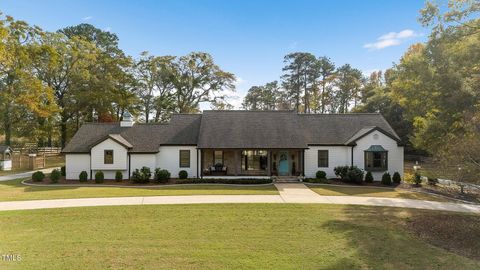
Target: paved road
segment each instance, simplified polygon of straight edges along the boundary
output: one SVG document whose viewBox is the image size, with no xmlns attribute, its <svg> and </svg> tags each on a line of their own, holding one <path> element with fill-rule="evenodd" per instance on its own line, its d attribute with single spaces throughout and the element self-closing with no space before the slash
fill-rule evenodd
<svg viewBox="0 0 480 270">
<path fill-rule="evenodd" d="M 379 206 L 400 207 L 423 209 L 473 213 L 480 214 L 480 206 L 476 205 L 438 202 L 406 199 L 390 198 L 365 197 L 351 196 L 321 196 L 311 190 L 303 184 L 275 184 L 279 191 L 280 195 L 202 195 L 180 196 L 163 196 L 129 197 L 95 198 L 71 199 L 41 200 L 23 201 L 0 202 L 0 211 L 53 208 L 75 207 L 98 206 L 129 205 L 175 204 L 194 204 L 217 203 L 309 203 L 330 204 Z"/>
<path fill-rule="evenodd" d="M 31 177 L 34 172 L 37 172 L 35 171 L 28 171 L 30 172 L 25 172 L 21 173 L 8 175 L 0 176 L 0 181 L 6 181 L 23 178 L 27 178 Z M 45 173 L 49 173 L 54 169 L 60 169 L 60 167 L 53 167 L 51 168 L 41 169 L 40 171 L 44 172 Z"/>
</svg>

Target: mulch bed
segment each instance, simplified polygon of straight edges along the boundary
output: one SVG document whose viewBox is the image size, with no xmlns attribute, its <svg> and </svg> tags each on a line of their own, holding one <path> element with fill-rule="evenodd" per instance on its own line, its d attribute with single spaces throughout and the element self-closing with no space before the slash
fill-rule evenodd
<svg viewBox="0 0 480 270">
<path fill-rule="evenodd" d="M 135 183 L 130 180 L 122 180 L 120 183 L 115 180 L 109 180 L 105 179 L 102 183 L 99 184 L 95 183 L 95 180 L 87 180 L 87 182 L 81 182 L 78 180 L 68 180 L 63 177 L 56 183 L 52 183 L 49 177 L 45 177 L 45 179 L 41 182 L 35 182 L 31 179 L 26 180 L 23 182 L 39 185 L 51 186 L 56 185 L 73 185 L 71 186 L 79 185 L 77 186 L 84 185 L 100 185 L 123 186 L 162 186 L 178 184 L 183 184 L 187 185 L 192 184 L 223 184 L 214 182 L 210 183 L 182 183 L 180 179 L 176 178 L 169 179 L 167 183 L 158 183 L 152 180 L 150 182 L 142 184 L 140 183 Z M 242 183 L 242 185 L 248 186 L 253 183 Z M 230 183 L 233 184 L 238 184 L 236 183 Z"/>
<path fill-rule="evenodd" d="M 477 260 L 480 260 L 480 215 L 472 215 L 445 213 L 423 212 L 416 213 L 406 221 L 406 228 L 413 234 L 431 244 L 462 256 Z"/>
<path fill-rule="evenodd" d="M 336 185 L 355 186 L 375 187 L 382 187 L 393 188 L 397 187 L 402 184 L 393 184 L 389 186 L 381 184 L 381 182 L 379 181 L 375 181 L 372 183 L 361 182 L 363 183 L 361 184 L 354 184 L 347 182 L 345 182 L 339 179 L 333 178 L 325 180 L 322 182 L 318 184 L 329 184 Z M 307 182 L 305 183 L 309 183 L 311 182 Z"/>
</svg>

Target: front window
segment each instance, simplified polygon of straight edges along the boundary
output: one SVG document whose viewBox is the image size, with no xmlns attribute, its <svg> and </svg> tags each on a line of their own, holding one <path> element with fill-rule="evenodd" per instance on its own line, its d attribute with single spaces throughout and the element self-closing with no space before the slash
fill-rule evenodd
<svg viewBox="0 0 480 270">
<path fill-rule="evenodd" d="M 386 171 L 388 168 L 388 152 L 374 152 L 366 151 L 365 154 L 365 170 L 370 171 Z"/>
<path fill-rule="evenodd" d="M 242 168 L 245 170 L 266 170 L 268 162 L 267 153 L 269 153 L 265 150 L 244 150 L 246 151 L 242 151 Z"/>
<path fill-rule="evenodd" d="M 217 164 L 223 165 L 223 151 L 214 151 L 214 161 L 213 165 L 219 165 Z"/>
<path fill-rule="evenodd" d="M 104 164 L 113 164 L 114 162 L 114 157 L 113 150 L 105 150 L 104 153 Z"/>
<path fill-rule="evenodd" d="M 318 150 L 318 167 L 329 167 L 329 159 L 328 154 L 329 154 L 328 150 Z"/>
<path fill-rule="evenodd" d="M 180 167 L 185 168 L 191 167 L 190 166 L 190 150 L 180 150 L 179 155 L 180 163 Z"/>
</svg>

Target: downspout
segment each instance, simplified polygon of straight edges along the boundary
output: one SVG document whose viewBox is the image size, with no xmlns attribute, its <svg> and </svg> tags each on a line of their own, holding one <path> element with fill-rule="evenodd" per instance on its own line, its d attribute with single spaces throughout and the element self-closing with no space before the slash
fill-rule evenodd
<svg viewBox="0 0 480 270">
<path fill-rule="evenodd" d="M 131 155 L 132 154 L 128 153 L 128 178 L 130 181 L 131 169 Z"/>
<path fill-rule="evenodd" d="M 90 180 L 92 180 L 92 176 L 93 172 L 92 167 L 91 152 L 89 153 L 90 165 Z"/>
<path fill-rule="evenodd" d="M 354 166 L 354 154 L 353 153 L 355 152 L 353 152 L 355 145 L 352 145 L 351 150 L 351 166 Z"/>
<path fill-rule="evenodd" d="M 203 151 L 204 150 L 200 149 L 200 161 L 201 167 L 200 174 L 200 178 L 203 179 Z"/>
</svg>

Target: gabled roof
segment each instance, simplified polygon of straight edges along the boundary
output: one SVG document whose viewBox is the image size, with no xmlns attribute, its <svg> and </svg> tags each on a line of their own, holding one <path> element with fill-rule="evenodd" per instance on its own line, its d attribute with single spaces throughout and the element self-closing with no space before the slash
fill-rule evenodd
<svg viewBox="0 0 480 270">
<path fill-rule="evenodd" d="M 136 124 L 131 127 L 122 127 L 117 123 L 87 123 L 82 126 L 63 150 L 64 153 L 89 153 L 92 146 L 100 140 L 106 138 L 111 138 L 128 148 L 130 152 L 143 153 L 157 153 L 160 145 L 195 145 L 199 148 L 227 148 L 260 149 L 285 148 L 294 149 L 308 148 L 309 145 L 354 145 L 355 141 L 375 130 L 383 133 L 400 143 L 400 138 L 382 116 L 378 113 L 368 114 L 300 114 L 290 111 L 237 111 L 205 111 L 201 114 L 174 114 L 168 124 Z"/>
<path fill-rule="evenodd" d="M 91 148 L 100 141 L 112 136 L 116 139 L 122 141 L 122 144 L 129 145 L 129 151 L 137 153 L 157 153 L 160 145 L 165 144 L 188 145 L 195 145 L 197 142 L 199 123 L 201 115 L 184 115 L 180 114 L 172 117 L 171 121 L 167 124 L 161 124 L 157 123 L 149 124 L 135 124 L 131 127 L 121 127 L 119 123 L 85 123 L 81 127 L 62 151 L 64 153 L 89 153 Z"/>
<path fill-rule="evenodd" d="M 381 114 L 377 113 L 348 113 L 346 114 L 298 114 L 300 120 L 301 126 L 305 131 L 305 139 L 308 145 L 348 145 L 351 141 L 351 139 L 357 140 L 361 134 L 365 134 L 372 131 L 372 127 L 380 129 L 388 135 L 398 141 L 401 140 Z"/>
<path fill-rule="evenodd" d="M 119 134 L 109 134 L 105 137 L 104 137 L 96 142 L 89 147 L 91 148 L 99 144 L 108 139 L 111 139 L 128 149 L 132 148 L 133 146 L 124 138 Z"/>
<path fill-rule="evenodd" d="M 10 150 L 11 152 L 11 148 L 7 145 L 0 145 L 0 153 L 2 153 L 6 151 L 6 150 Z"/>
</svg>

